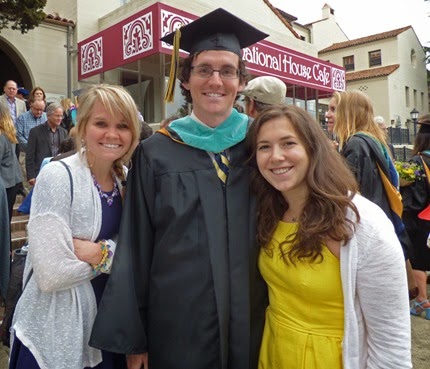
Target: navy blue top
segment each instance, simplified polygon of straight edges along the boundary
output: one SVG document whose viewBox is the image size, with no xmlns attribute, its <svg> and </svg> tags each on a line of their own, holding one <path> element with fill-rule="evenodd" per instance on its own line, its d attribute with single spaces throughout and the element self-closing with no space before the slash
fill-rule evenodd
<svg viewBox="0 0 430 369">
<path fill-rule="evenodd" d="M 99 235 L 98 234 L 97 240 L 106 240 L 110 239 L 116 235 L 119 231 L 122 209 L 122 201 L 121 196 L 117 196 L 113 198 L 113 202 L 111 206 L 108 206 L 106 198 L 101 198 L 102 210 L 102 223 Z M 98 306 L 103 292 L 109 276 L 109 274 L 102 273 L 91 281 L 94 291 L 97 303 L 97 307 Z M 111 192 L 105 192 L 109 197 L 112 193 L 112 190 Z"/>
</svg>

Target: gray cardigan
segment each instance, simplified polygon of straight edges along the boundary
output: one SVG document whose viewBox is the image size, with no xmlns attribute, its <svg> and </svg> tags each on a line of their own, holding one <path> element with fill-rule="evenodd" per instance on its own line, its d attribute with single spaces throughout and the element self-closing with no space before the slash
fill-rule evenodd
<svg viewBox="0 0 430 369">
<path fill-rule="evenodd" d="M 4 134 L 0 133 L 0 176 L 2 177 L 5 188 L 10 188 L 21 182 L 22 182 L 22 174 L 17 157 L 16 158 L 15 150 L 16 144 L 11 143 L 11 142 Z"/>
<path fill-rule="evenodd" d="M 43 167 L 38 176 L 32 199 L 32 205 L 28 227 L 29 249 L 24 275 L 24 282 L 32 268 L 33 273 L 17 305 L 14 317 L 12 336 L 16 335 L 32 353 L 41 368 L 72 369 L 80 369 L 97 365 L 102 360 L 100 351 L 88 346 L 88 342 L 97 309 L 91 281 L 94 277 L 90 264 L 80 261 L 74 254 L 73 237 L 95 241 L 100 231 L 102 218 L 101 201 L 85 159 L 76 154 L 63 160 L 70 168 L 73 179 L 73 200 L 71 204 L 71 194 L 70 181 L 66 168 L 59 162 L 52 162 Z M 115 252 L 115 241 L 109 240 L 111 251 Z"/>
</svg>

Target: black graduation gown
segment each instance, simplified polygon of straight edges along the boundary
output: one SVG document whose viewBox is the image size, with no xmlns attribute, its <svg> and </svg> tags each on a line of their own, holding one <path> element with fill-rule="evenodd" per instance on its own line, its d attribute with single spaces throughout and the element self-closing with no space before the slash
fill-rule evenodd
<svg viewBox="0 0 430 369">
<path fill-rule="evenodd" d="M 427 240 L 430 230 L 430 221 L 423 220 L 418 218 L 418 214 L 430 204 L 430 187 L 426 178 L 415 181 L 411 186 L 401 187 L 401 193 L 403 198 L 404 210 L 403 217 L 404 223 L 411 240 L 413 247 L 413 252 L 411 256 L 411 262 L 413 269 L 421 270 L 425 271 L 430 270 L 430 250 L 427 246 Z M 410 161 L 422 165 L 421 159 L 419 155 L 412 157 Z M 428 167 L 430 167 L 430 157 L 423 155 L 423 157 Z"/>
<path fill-rule="evenodd" d="M 249 168 L 243 163 L 246 159 L 244 142 L 230 148 L 230 168 L 226 187 L 222 186 L 207 152 L 174 141 L 159 132 L 141 143 L 134 155 L 132 167 L 128 177 L 126 197 L 117 249 L 111 274 L 100 305 L 90 342 L 91 346 L 119 353 L 148 353 L 150 367 L 156 369 L 184 368 L 189 369 L 251 369 L 256 368 L 267 303 L 267 290 L 257 267 L 258 250 L 255 239 L 255 202 L 249 191 Z"/>
<path fill-rule="evenodd" d="M 395 226 L 396 216 L 392 210 L 379 172 L 377 163 L 389 179 L 389 169 L 384 156 L 378 144 L 371 138 L 363 134 L 356 134 L 351 137 L 343 148 L 342 153 L 346 160 L 350 168 L 353 172 L 359 185 L 360 194 L 380 207 Z M 407 232 L 403 226 L 402 230 L 396 229 L 396 233 L 400 242 L 406 259 L 411 248 L 411 242 Z"/>
</svg>

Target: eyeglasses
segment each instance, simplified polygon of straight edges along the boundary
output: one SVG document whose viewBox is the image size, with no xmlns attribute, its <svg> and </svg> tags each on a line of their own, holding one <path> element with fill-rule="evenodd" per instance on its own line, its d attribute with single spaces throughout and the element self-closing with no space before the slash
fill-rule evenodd
<svg viewBox="0 0 430 369">
<path fill-rule="evenodd" d="M 221 69 L 217 70 L 216 70 L 209 66 L 192 66 L 191 68 L 193 75 L 203 78 L 210 78 L 213 74 L 214 72 L 218 72 L 221 79 L 234 79 L 238 77 L 239 75 L 239 71 L 237 68 L 229 66 L 222 67 Z"/>
</svg>

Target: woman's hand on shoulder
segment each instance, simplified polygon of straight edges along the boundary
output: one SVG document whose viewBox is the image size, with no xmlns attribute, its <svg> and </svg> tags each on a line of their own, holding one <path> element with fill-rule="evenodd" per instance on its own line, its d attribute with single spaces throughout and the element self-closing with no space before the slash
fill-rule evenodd
<svg viewBox="0 0 430 369">
<path fill-rule="evenodd" d="M 100 261 L 102 256 L 102 252 L 100 244 L 91 241 L 79 239 L 77 238 L 73 238 L 74 252 L 77 258 L 82 261 L 91 264 L 98 264 Z"/>
</svg>

